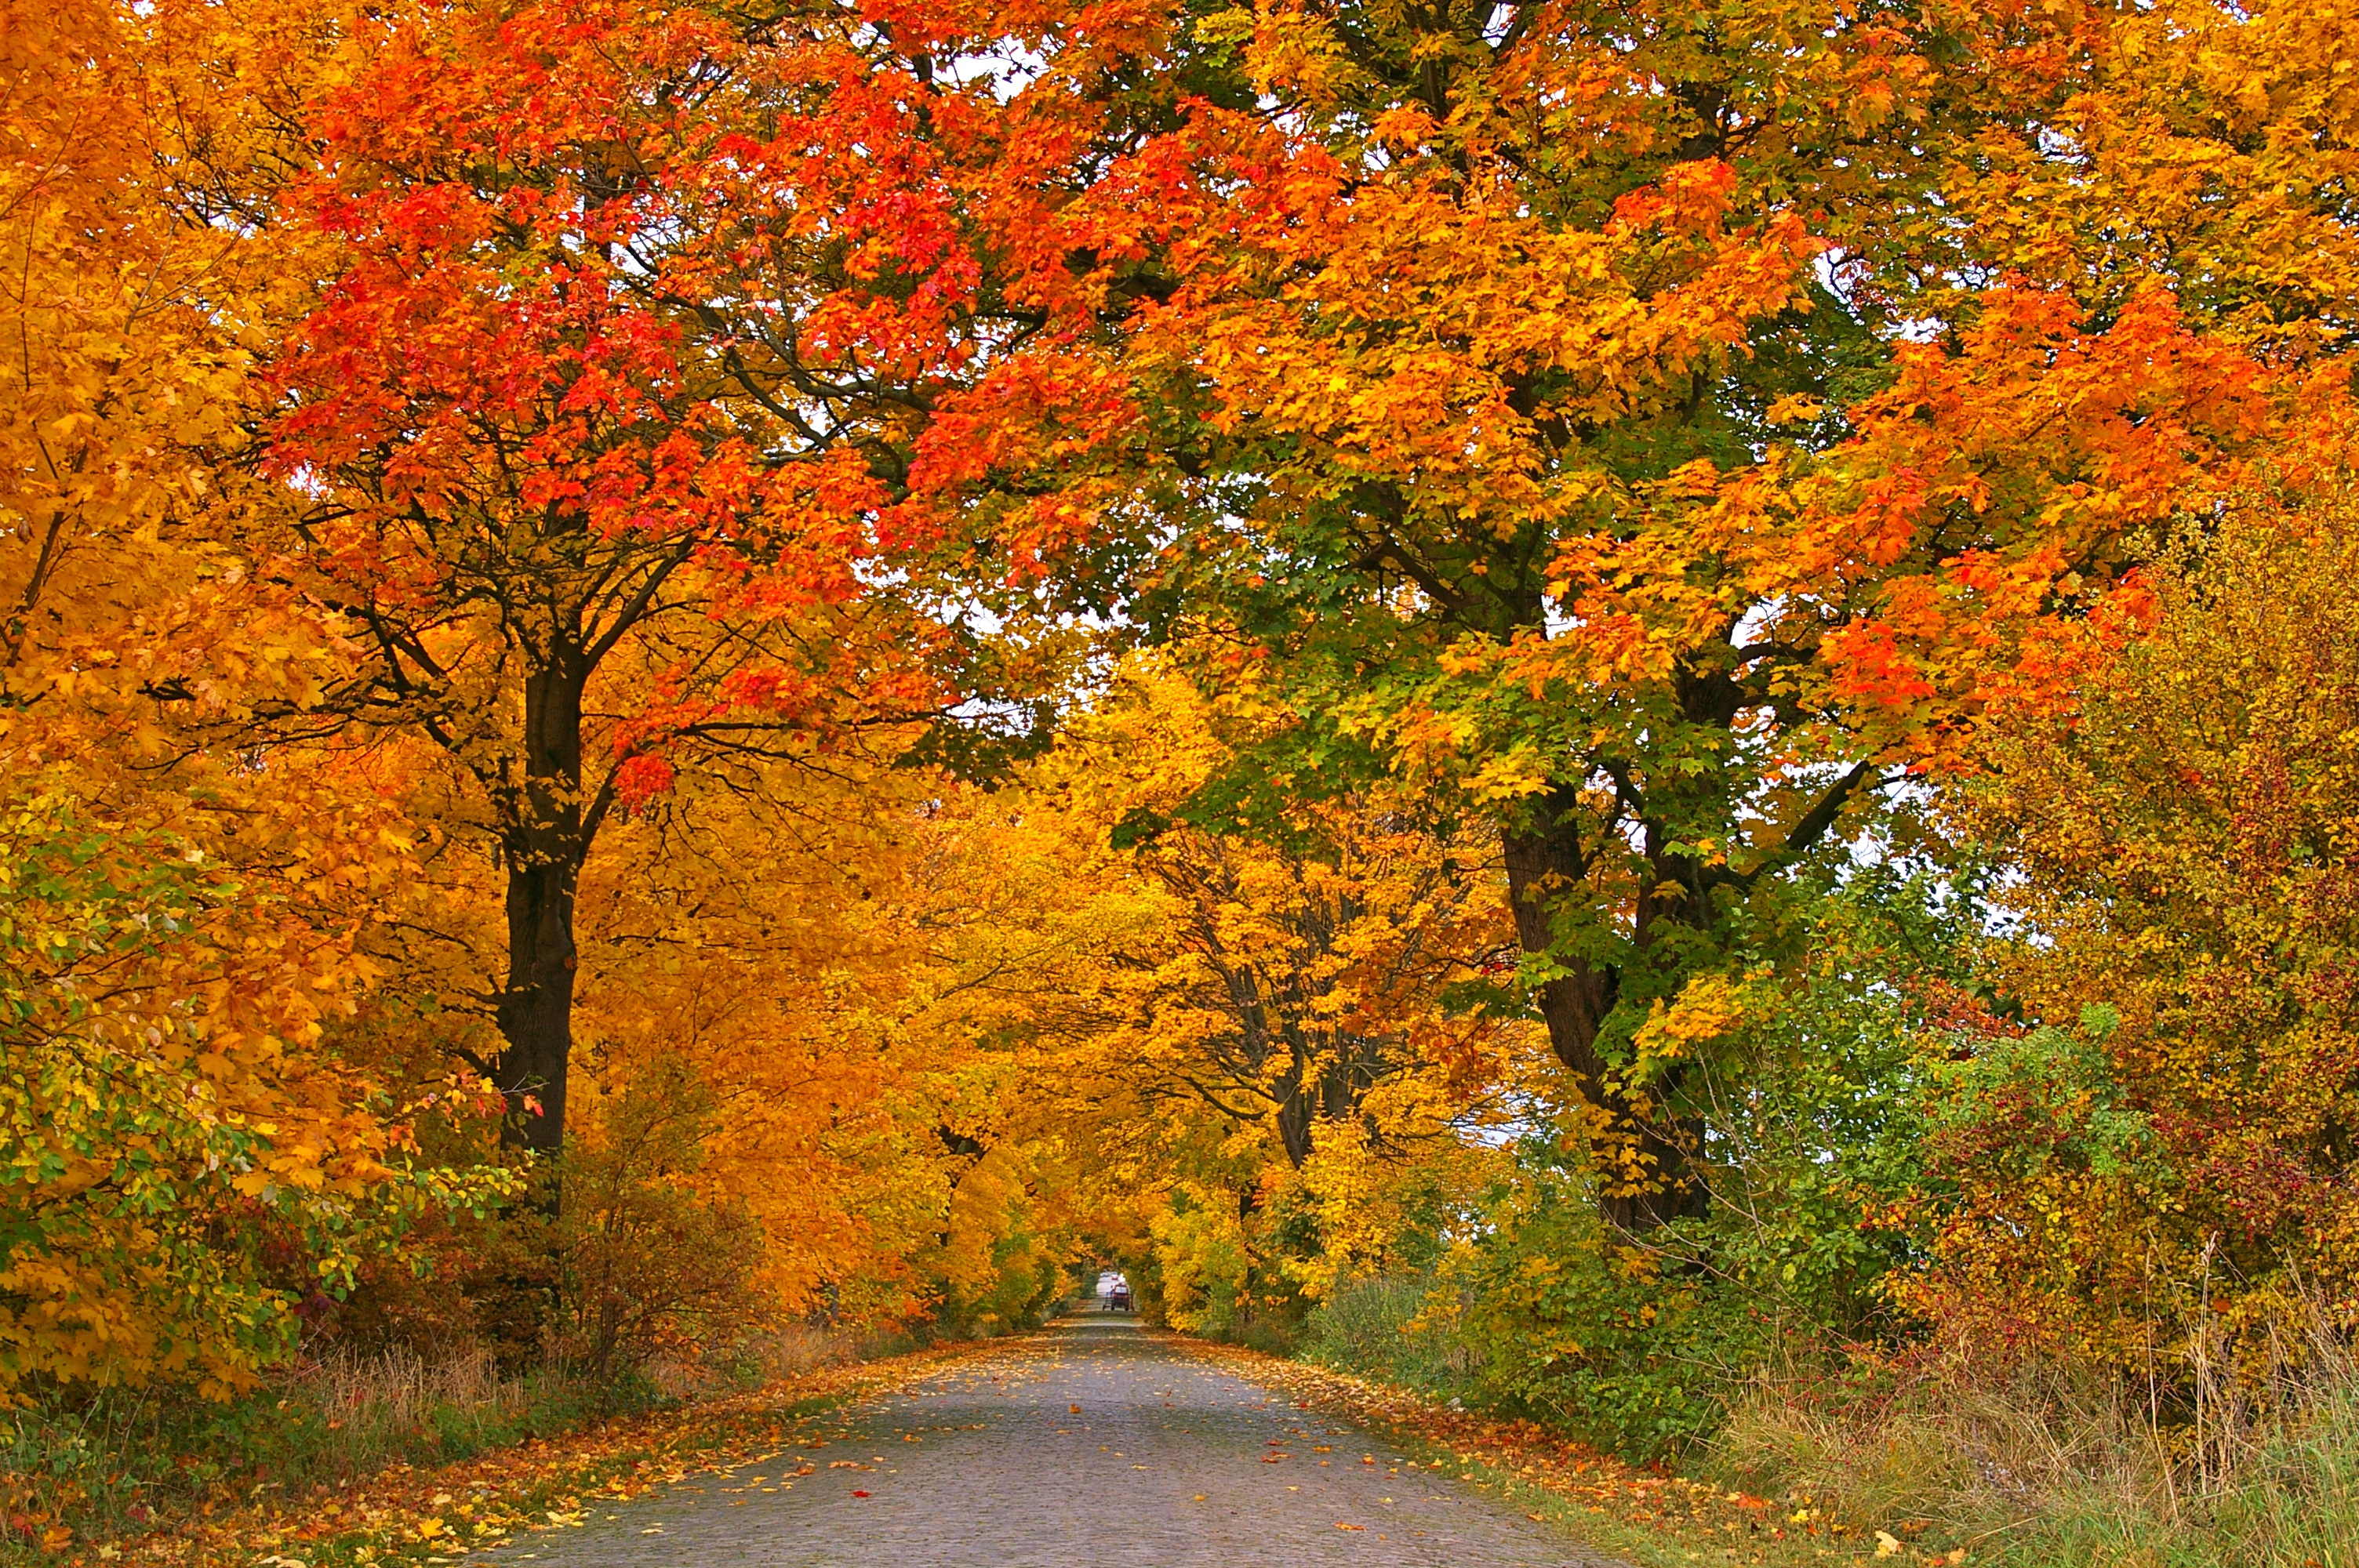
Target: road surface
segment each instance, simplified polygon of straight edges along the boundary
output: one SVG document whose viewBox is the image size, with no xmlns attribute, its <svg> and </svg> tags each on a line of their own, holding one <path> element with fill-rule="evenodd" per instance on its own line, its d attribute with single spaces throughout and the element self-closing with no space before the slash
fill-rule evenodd
<svg viewBox="0 0 2359 1568">
<path fill-rule="evenodd" d="M 593 1507 L 584 1527 L 526 1534 L 487 1557 L 507 1568 L 926 1568 L 935 1565 L 1183 1568 L 1239 1564 L 1349 1564 L 1363 1568 L 1619 1568 L 1507 1503 L 1424 1468 L 1367 1432 L 1302 1411 L 1114 1314 L 1082 1314 L 894 1394 L 875 1396 L 808 1425 L 802 1445 L 734 1471 L 695 1477 L 653 1498 Z"/>
</svg>

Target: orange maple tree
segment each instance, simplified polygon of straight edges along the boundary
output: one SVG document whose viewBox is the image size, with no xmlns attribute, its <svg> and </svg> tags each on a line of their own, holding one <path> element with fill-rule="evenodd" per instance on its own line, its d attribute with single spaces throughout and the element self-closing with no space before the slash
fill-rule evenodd
<svg viewBox="0 0 2359 1568">
<path fill-rule="evenodd" d="M 1039 525 L 1103 530 L 1144 509 L 1169 529 L 1134 610 L 1194 648 L 1205 682 L 1266 660 L 1299 721 L 1237 773 L 1286 794 L 1364 768 L 1421 781 L 1498 821 L 1531 991 L 1560 1056 L 1598 1106 L 1606 1211 L 1633 1227 L 1694 1211 L 1703 1188 L 1680 1173 L 1704 1135 L 1680 1060 L 1646 1050 L 1636 1025 L 1699 977 L 1776 957 L 1797 925 L 1779 912 L 1788 871 L 1836 849 L 1886 786 L 1951 751 L 2040 618 L 2080 613 L 2135 562 L 2137 539 L 2343 403 L 2339 372 L 2315 375 L 2354 280 L 2331 172 L 2344 156 L 2343 98 L 2291 15 L 2198 6 L 2190 18 L 2073 7 L 1791 5 L 1240 5 L 1200 21 L 1189 57 L 1256 95 L 1206 96 L 1099 178 L 1065 222 L 1093 238 L 1091 278 L 1123 324 L 1103 352 L 1074 338 L 995 366 L 982 391 L 1007 434 L 939 470 L 945 492 L 1020 477 Z M 2196 81 L 2238 103 L 2233 126 L 2190 117 Z"/>
<path fill-rule="evenodd" d="M 957 79 L 936 61 L 1022 44 L 993 18 L 809 16 L 755 24 L 691 6 L 419 7 L 368 26 L 364 65 L 316 112 L 321 168 L 288 202 L 335 243 L 339 269 L 271 366 L 283 403 L 269 433 L 270 470 L 312 503 L 278 537 L 255 542 L 256 578 L 316 613 L 336 666 L 313 688 L 243 716 L 277 740 L 422 736 L 467 780 L 505 871 L 506 973 L 491 992 L 501 1044 L 481 1065 L 511 1098 L 510 1138 L 543 1149 L 561 1141 L 577 968 L 575 905 L 583 862 L 604 826 L 691 768 L 757 770 L 865 744 L 888 756 L 967 697 L 1021 696 L 1010 661 L 973 634 L 951 594 L 962 546 L 901 505 L 912 441 L 944 393 L 1060 308 L 1057 258 L 1031 254 L 1024 239 L 1091 117 L 1072 94 L 1097 51 L 1122 59 L 1120 29 L 1018 92 L 989 70 Z"/>
<path fill-rule="evenodd" d="M 10 1070 L 0 1112 L 0 1399 L 43 1388 L 183 1379 L 216 1394 L 246 1385 L 296 1343 L 299 1313 L 340 1293 L 422 1213 L 499 1196 L 510 1184 L 423 1157 L 384 1090 L 327 1044 L 359 1011 L 375 975 L 358 934 L 410 868 L 406 826 L 370 777 L 331 758 L 187 752 L 144 687 L 192 640 L 210 643 L 216 679 L 199 700 L 214 706 L 282 692 L 272 627 L 221 615 L 223 520 L 269 495 L 238 462 L 255 345 L 274 317 L 269 276 L 288 259 L 270 232 L 201 221 L 209 204 L 267 184 L 257 172 L 285 148 L 268 107 L 321 53 L 269 21 L 228 7 L 65 5 L 0 11 L 0 1038 Z"/>
</svg>

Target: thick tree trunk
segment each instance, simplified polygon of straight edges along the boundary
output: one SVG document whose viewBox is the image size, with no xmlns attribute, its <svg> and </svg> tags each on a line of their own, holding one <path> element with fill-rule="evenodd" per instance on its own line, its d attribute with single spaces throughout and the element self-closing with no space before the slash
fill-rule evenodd
<svg viewBox="0 0 2359 1568">
<path fill-rule="evenodd" d="M 1606 1116 L 1596 1150 L 1602 1161 L 1633 1154 L 1649 1178 L 1636 1191 L 1602 1193 L 1601 1212 L 1610 1224 L 1633 1232 L 1657 1227 L 1672 1219 L 1702 1213 L 1709 1196 L 1691 1171 L 1686 1153 L 1664 1126 L 1636 1114 L 1627 1098 L 1614 1089 L 1595 1044 L 1603 1023 L 1619 997 L 1619 974 L 1560 951 L 1551 916 L 1559 901 L 1578 892 L 1588 872 L 1586 855 L 1573 823 L 1573 792 L 1561 788 L 1552 792 L 1531 824 L 1504 835 L 1504 857 L 1519 945 L 1527 954 L 1548 957 L 1562 972 L 1542 983 L 1538 999 L 1553 1051 L 1578 1081 L 1582 1093 Z"/>
<path fill-rule="evenodd" d="M 507 1100 L 503 1142 L 550 1153 L 562 1147 L 576 969 L 573 927 L 576 890 L 588 847 L 581 785 L 582 703 L 587 671 L 560 657 L 527 678 L 523 745 L 524 778 L 508 796 L 509 820 L 503 835 L 508 957 L 506 979 L 496 1012 L 504 1044 L 496 1065 L 497 1086 Z"/>
<path fill-rule="evenodd" d="M 572 916 L 578 865 L 545 864 L 511 852 L 507 872 L 508 969 L 496 1016 L 504 1044 L 497 1064 L 499 1087 L 510 1108 L 503 1128 L 505 1143 L 551 1153 L 562 1146 L 575 975 Z"/>
</svg>

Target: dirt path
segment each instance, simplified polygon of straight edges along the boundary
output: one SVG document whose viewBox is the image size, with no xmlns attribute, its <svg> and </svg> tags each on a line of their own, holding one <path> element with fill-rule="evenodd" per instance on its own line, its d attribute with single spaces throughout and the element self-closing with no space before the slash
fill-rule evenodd
<svg viewBox="0 0 2359 1568">
<path fill-rule="evenodd" d="M 808 1565 L 921 1568 L 935 1564 L 1046 1565 L 1414 1564 L 1454 1568 L 1614 1568 L 1501 1501 L 1409 1464 L 1399 1450 L 1355 1428 L 1314 1416 L 1114 1316 L 1082 1316 L 897 1393 L 856 1403 L 815 1428 L 810 1443 L 734 1471 L 696 1477 L 657 1498 L 594 1509 L 583 1528 L 530 1533 L 475 1561 L 557 1568 L 799 1568 Z"/>
</svg>

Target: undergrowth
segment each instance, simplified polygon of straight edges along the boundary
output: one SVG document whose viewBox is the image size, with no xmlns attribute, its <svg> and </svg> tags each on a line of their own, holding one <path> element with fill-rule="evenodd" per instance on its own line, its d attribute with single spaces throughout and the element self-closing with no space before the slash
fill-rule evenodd
<svg viewBox="0 0 2359 1568">
<path fill-rule="evenodd" d="M 0 1411 L 0 1540 L 19 1546 L 134 1535 L 270 1492 L 290 1496 L 346 1483 L 400 1464 L 430 1469 L 527 1442 L 559 1436 L 599 1421 L 734 1392 L 855 1357 L 859 1346 L 821 1331 L 788 1325 L 740 1344 L 728 1360 L 664 1357 L 596 1379 L 554 1365 L 504 1375 L 488 1350 L 467 1348 L 431 1361 L 399 1347 L 370 1354 L 343 1350 L 306 1358 L 242 1397 L 214 1401 L 184 1390 L 110 1388 Z"/>
<path fill-rule="evenodd" d="M 1865 1553 L 1889 1540 L 1893 1560 L 2038 1568 L 2359 1568 L 2359 1354 L 2321 1325 L 2287 1352 L 2266 1399 L 2214 1377 L 2199 1389 L 2201 1418 L 2158 1416 L 2147 1392 L 2084 1369 L 1967 1358 L 1864 1377 L 1836 1360 L 1799 1360 L 1725 1392 L 1727 1417 L 1714 1434 L 1674 1457 L 1678 1470 L 1767 1500 L 1786 1526 L 1833 1530 Z M 1343 1286 L 1310 1314 L 1295 1352 L 1299 1359 L 1501 1416 L 1546 1415 L 1487 1394 L 1467 1349 L 1429 1314 L 1430 1281 L 1408 1275 Z M 1787 1549 L 1758 1541 L 1733 1561 L 1801 1562 L 1822 1550 L 1814 1530 Z"/>
<path fill-rule="evenodd" d="M 0 1495 L 13 1535 L 21 1540 L 136 1533 L 187 1513 L 274 1488 L 294 1491 L 346 1481 L 399 1463 L 426 1467 L 468 1459 L 487 1450 L 569 1431 L 592 1419 L 654 1408 L 668 1398 L 646 1373 L 633 1372 L 595 1383 L 554 1368 L 503 1379 L 487 1353 L 474 1352 L 433 1364 L 398 1350 L 371 1357 L 342 1355 L 310 1363 L 242 1397 L 217 1402 L 180 1391 L 118 1389 L 0 1413 Z"/>
<path fill-rule="evenodd" d="M 1930 1555 L 1963 1547 L 1973 1562 L 2026 1568 L 2086 1563 L 2134 1568 L 2359 1568 L 2359 1364 L 2332 1346 L 2275 1400 L 2212 1427 L 2199 1450 L 2188 1422 L 2158 1423 L 2133 1389 L 2079 1371 L 1951 1364 L 1868 1397 L 1833 1400 L 1782 1375 L 1736 1404 L 1726 1428 L 1697 1458 L 1705 1471 L 1755 1490 L 1920 1544 Z"/>
<path fill-rule="evenodd" d="M 1419 1321 L 1431 1283 L 1423 1276 L 1402 1275 L 1352 1281 L 1341 1285 L 1310 1312 L 1295 1354 L 1316 1364 L 1429 1393 L 1457 1397 L 1473 1392 L 1465 1352 L 1447 1335 L 1428 1329 Z"/>
</svg>

